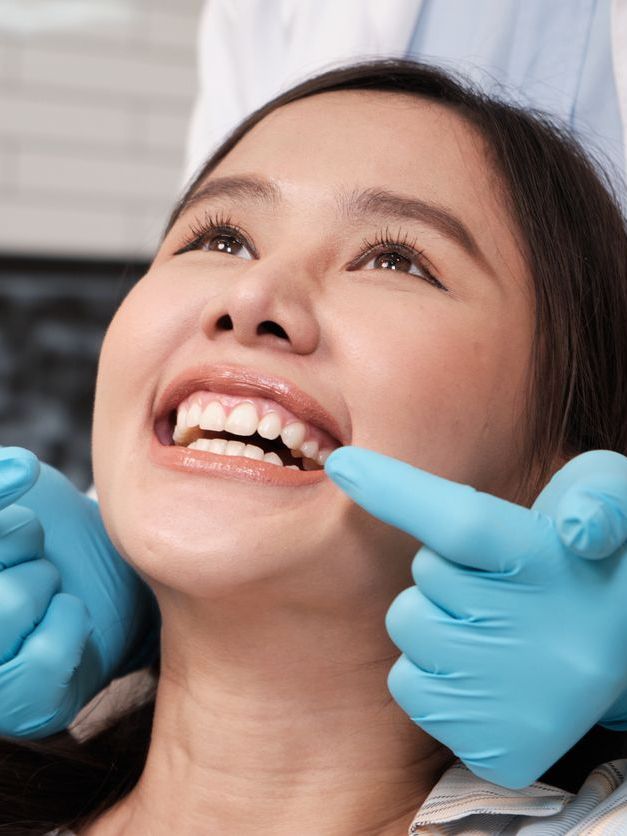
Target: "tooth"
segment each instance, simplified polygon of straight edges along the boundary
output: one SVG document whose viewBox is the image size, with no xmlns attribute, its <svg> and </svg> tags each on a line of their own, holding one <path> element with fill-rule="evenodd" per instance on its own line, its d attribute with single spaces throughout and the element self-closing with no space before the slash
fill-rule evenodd
<svg viewBox="0 0 627 836">
<path fill-rule="evenodd" d="M 186 421 L 187 411 L 186 407 L 180 405 L 177 411 L 177 419 L 176 424 L 177 428 L 186 429 L 187 425 Z"/>
<path fill-rule="evenodd" d="M 331 454 L 332 450 L 328 448 L 324 448 L 318 453 L 315 460 L 318 464 L 323 466 L 327 458 Z"/>
<path fill-rule="evenodd" d="M 232 440 L 228 440 L 223 455 L 232 456 L 238 456 L 242 455 L 245 447 L 245 443 L 238 441 Z"/>
<path fill-rule="evenodd" d="M 276 465 L 283 466 L 283 462 L 277 454 L 273 452 L 269 452 L 264 455 L 264 461 L 272 463 Z"/>
<path fill-rule="evenodd" d="M 190 428 L 197 427 L 199 423 L 201 412 L 200 406 L 198 402 L 194 402 L 187 412 L 186 420 L 187 426 Z"/>
<path fill-rule="evenodd" d="M 263 438 L 273 440 L 279 436 L 281 429 L 281 419 L 277 412 L 268 412 L 260 421 L 257 428 L 257 433 Z"/>
<path fill-rule="evenodd" d="M 286 425 L 281 432 L 281 438 L 285 445 L 289 448 L 299 449 L 304 441 L 307 433 L 307 428 L 304 423 L 297 421 Z"/>
<path fill-rule="evenodd" d="M 173 434 L 173 439 L 176 445 L 188 447 L 190 443 L 200 439 L 202 436 L 202 431 L 197 426 L 193 427 L 182 427 L 178 425 Z"/>
<path fill-rule="evenodd" d="M 223 431 L 225 428 L 225 413 L 224 409 L 219 401 L 212 401 L 206 406 L 201 415 L 199 425 L 201 429 L 213 431 Z"/>
<path fill-rule="evenodd" d="M 217 438 L 209 440 L 210 445 L 208 449 L 214 453 L 223 455 L 225 450 L 228 443 L 226 439 Z"/>
<path fill-rule="evenodd" d="M 290 451 L 291 455 L 295 458 L 301 458 L 303 454 L 300 450 L 295 449 L 291 449 Z"/>
<path fill-rule="evenodd" d="M 237 435 L 252 435 L 257 428 L 259 418 L 255 406 L 251 403 L 245 402 L 238 405 L 234 408 L 226 419 L 224 430 Z"/>
<path fill-rule="evenodd" d="M 297 471 L 301 469 L 296 465 L 286 465 L 288 466 L 284 466 L 288 469 L 297 470 Z"/>
<path fill-rule="evenodd" d="M 201 438 L 194 441 L 187 445 L 187 449 L 196 449 L 205 451 L 212 452 L 211 447 L 211 441 L 208 439 Z"/>
<path fill-rule="evenodd" d="M 176 444 L 182 443 L 184 439 L 187 434 L 188 428 L 186 424 L 177 423 L 177 424 L 173 433 L 173 439 Z"/>
<path fill-rule="evenodd" d="M 315 440 L 310 440 L 302 444 L 300 448 L 302 456 L 310 459 L 315 460 L 318 453 L 319 447 L 319 443 Z"/>
<path fill-rule="evenodd" d="M 256 445 L 246 444 L 243 454 L 246 457 L 256 460 L 263 460 L 264 456 L 264 450 Z"/>
</svg>

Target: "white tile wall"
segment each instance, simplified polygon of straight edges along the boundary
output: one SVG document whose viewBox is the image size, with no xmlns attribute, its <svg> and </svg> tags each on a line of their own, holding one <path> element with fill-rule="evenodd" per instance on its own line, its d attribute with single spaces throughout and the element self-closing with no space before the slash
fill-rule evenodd
<svg viewBox="0 0 627 836">
<path fill-rule="evenodd" d="M 86 206 L 76 205 L 69 199 L 38 199 L 27 194 L 26 189 L 20 194 L 0 199 L 0 235 L 5 249 L 10 252 L 84 256 L 100 256 L 104 255 L 128 257 L 136 252 L 130 245 L 126 232 L 127 214 L 111 206 L 104 210 L 93 204 Z"/>
<path fill-rule="evenodd" d="M 126 153 L 108 154 L 106 147 L 97 146 L 97 157 L 82 146 L 62 147 L 58 143 L 49 148 L 39 144 L 37 148 L 20 148 L 16 155 L 16 179 L 18 188 L 33 196 L 54 195 L 62 199 L 78 199 L 88 205 L 106 205 L 112 208 L 131 206 L 141 211 L 141 207 L 175 193 L 180 167 L 176 155 L 166 154 L 142 156 L 129 159 Z"/>
<path fill-rule="evenodd" d="M 196 88 L 196 27 L 203 0 L 115 0 L 114 14 L 92 23 L 69 21 L 68 25 L 50 25 L 50 10 L 58 2 L 66 13 L 74 0 L 45 0 L 49 24 L 30 31 L 11 26 L 0 17 L 0 252 L 52 255 L 134 258 L 149 258 L 182 184 L 184 144 Z M 23 8 L 37 8 L 36 0 L 20 0 Z M 77 12 L 90 7 L 82 0 L 75 0 Z"/>
</svg>

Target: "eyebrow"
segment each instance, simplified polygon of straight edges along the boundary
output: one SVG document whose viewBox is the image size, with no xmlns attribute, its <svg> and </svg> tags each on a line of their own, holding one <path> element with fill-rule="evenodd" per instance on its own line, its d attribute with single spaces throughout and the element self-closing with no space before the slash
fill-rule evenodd
<svg viewBox="0 0 627 836">
<path fill-rule="evenodd" d="M 178 208 L 174 221 L 184 212 L 192 206 L 212 198 L 228 196 L 237 200 L 258 202 L 268 204 L 279 204 L 282 199 L 282 193 L 278 186 L 271 181 L 257 176 L 250 175 L 246 176 L 233 176 L 210 179 L 202 186 L 186 198 Z"/>
<path fill-rule="evenodd" d="M 494 276 L 493 270 L 467 226 L 446 207 L 384 189 L 374 188 L 336 193 L 336 202 L 339 213 L 349 220 L 360 220 L 366 217 L 383 217 L 401 220 L 413 220 L 427 224 L 457 244 L 486 270 Z M 232 199 L 276 206 L 283 201 L 282 192 L 276 183 L 255 175 L 218 177 L 207 181 L 180 204 L 168 227 L 168 231 L 183 213 L 196 204 L 215 198 L 228 197 Z"/>
</svg>

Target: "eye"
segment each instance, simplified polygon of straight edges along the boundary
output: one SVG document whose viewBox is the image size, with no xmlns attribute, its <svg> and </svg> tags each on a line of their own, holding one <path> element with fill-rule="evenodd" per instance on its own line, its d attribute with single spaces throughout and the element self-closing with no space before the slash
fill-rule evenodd
<svg viewBox="0 0 627 836">
<path fill-rule="evenodd" d="M 240 255 L 241 251 L 247 250 L 246 244 L 238 239 L 235 235 L 229 234 L 225 231 L 217 231 L 215 235 L 209 235 L 206 241 L 203 242 L 196 248 L 205 251 L 221 252 L 231 255 Z M 243 257 L 249 260 L 254 257 L 249 253 Z"/>
<path fill-rule="evenodd" d="M 196 250 L 207 252 L 217 252 L 235 256 L 250 260 L 257 256 L 255 248 L 251 245 L 241 229 L 230 222 L 230 218 L 215 217 L 208 212 L 200 222 L 191 222 L 187 242 L 173 254 L 177 255 Z"/>
<path fill-rule="evenodd" d="M 447 288 L 443 285 L 426 265 L 426 259 L 422 251 L 415 249 L 414 245 L 407 244 L 407 234 L 401 239 L 400 234 L 395 237 L 391 236 L 386 228 L 385 233 L 379 233 L 374 242 L 364 240 L 363 245 L 366 251 L 360 258 L 354 269 L 367 269 L 371 268 L 389 271 L 397 271 L 421 278 L 439 289 L 448 292 Z"/>
<path fill-rule="evenodd" d="M 375 269 L 380 269 L 399 270 L 402 272 L 407 272 L 414 275 L 421 275 L 420 270 L 412 263 L 411 259 L 403 255 L 396 251 L 387 251 L 378 254 L 363 266 L 365 268 L 374 263 Z M 415 272 L 412 274 L 412 268 L 415 268 Z"/>
</svg>

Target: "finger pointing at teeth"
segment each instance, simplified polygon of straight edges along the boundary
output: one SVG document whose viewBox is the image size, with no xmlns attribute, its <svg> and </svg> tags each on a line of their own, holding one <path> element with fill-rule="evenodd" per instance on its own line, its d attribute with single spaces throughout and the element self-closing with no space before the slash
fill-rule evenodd
<svg viewBox="0 0 627 836">
<path fill-rule="evenodd" d="M 324 465 L 325 473 L 356 502 L 374 516 L 412 535 L 423 544 L 456 563 L 488 571 L 503 572 L 513 570 L 539 552 L 546 551 L 547 539 L 558 539 L 551 520 L 543 514 L 427 472 L 402 461 L 362 448 L 347 446 L 334 451 Z M 513 544 L 512 531 L 517 533 Z"/>
</svg>

